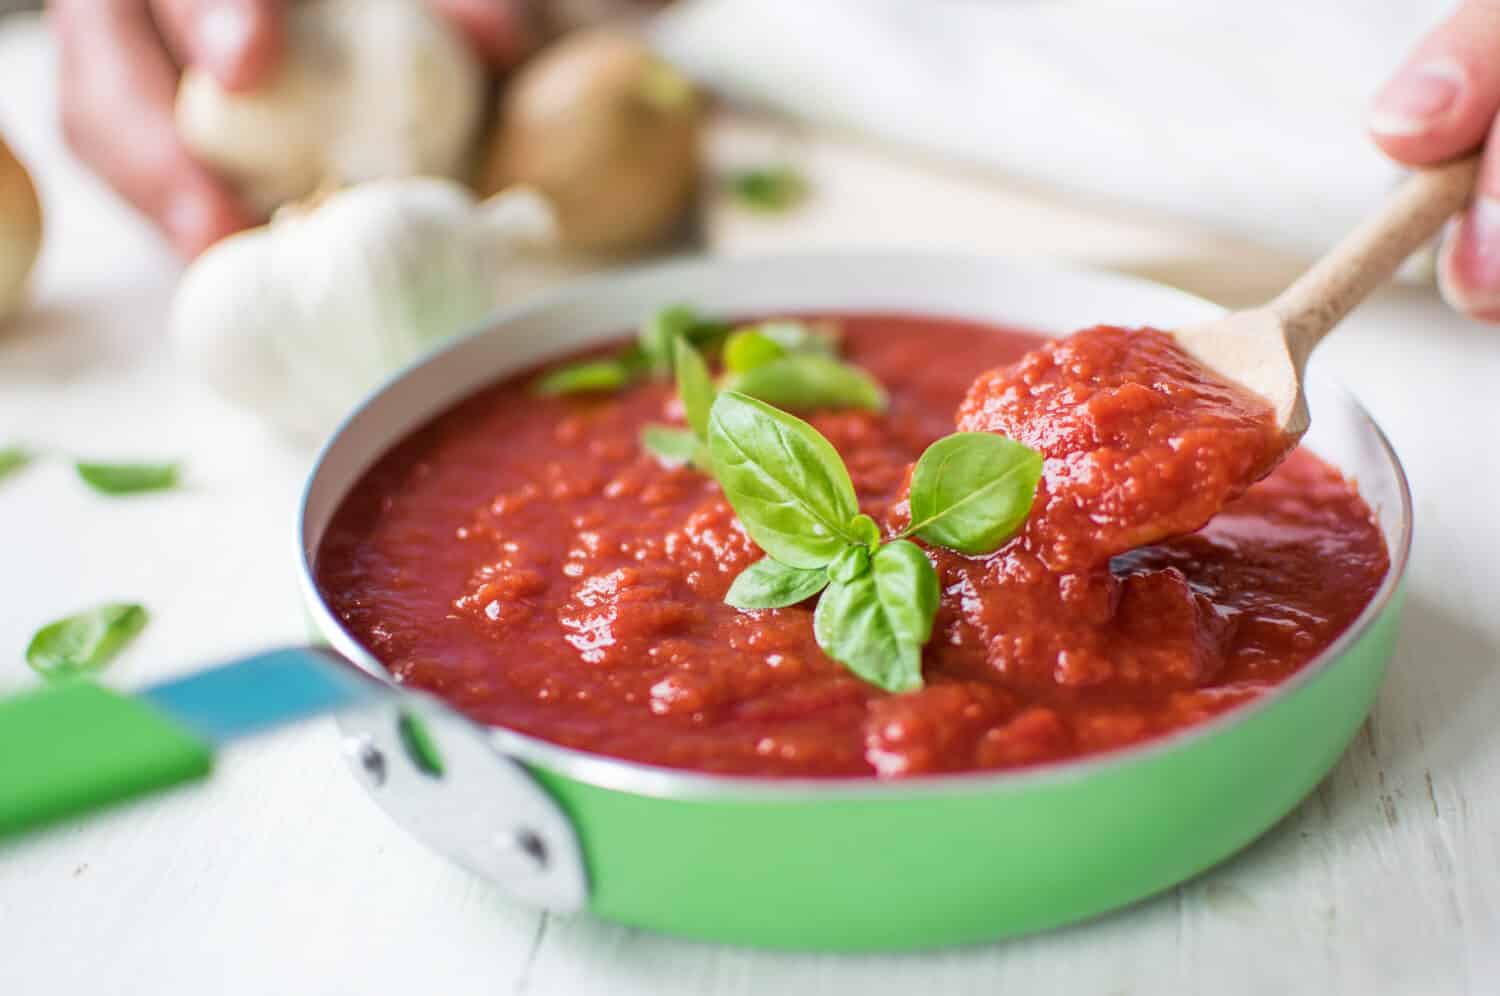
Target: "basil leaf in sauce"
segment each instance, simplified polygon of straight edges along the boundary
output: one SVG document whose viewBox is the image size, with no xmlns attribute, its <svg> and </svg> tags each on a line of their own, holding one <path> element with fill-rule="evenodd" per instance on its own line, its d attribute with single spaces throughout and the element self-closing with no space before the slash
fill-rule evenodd
<svg viewBox="0 0 1500 996">
<path fill-rule="evenodd" d="M 637 380 L 637 374 L 628 363 L 617 359 L 587 361 L 558 368 L 542 375 L 532 386 L 533 393 L 548 396 L 617 390 Z"/>
<path fill-rule="evenodd" d="M 147 613 L 141 605 L 132 603 L 107 603 L 49 624 L 35 634 L 26 650 L 26 662 L 47 680 L 60 680 L 100 670 L 143 629 L 147 622 Z"/>
<path fill-rule="evenodd" d="M 833 446 L 807 423 L 758 400 L 733 392 L 722 392 L 712 405 L 707 442 L 718 481 L 750 537 L 769 555 L 786 566 L 811 570 L 828 565 L 846 546 L 857 541 L 848 525 L 858 512 L 854 490 L 846 468 Z"/>
<path fill-rule="evenodd" d="M 849 532 L 854 538 L 855 542 L 863 544 L 869 552 L 873 553 L 879 546 L 882 536 L 879 525 L 869 515 L 859 514 L 849 523 Z"/>
<path fill-rule="evenodd" d="M 831 582 L 821 595 L 814 616 L 814 633 L 819 646 L 832 658 L 847 667 L 862 679 L 890 692 L 906 692 L 921 687 L 921 644 L 900 637 L 881 598 L 874 571 L 868 571 L 849 581 Z"/>
<path fill-rule="evenodd" d="M 636 351 L 647 369 L 659 373 L 668 373 L 674 368 L 674 342 L 680 338 L 695 347 L 711 344 L 727 332 L 729 328 L 722 322 L 704 318 L 688 305 L 678 304 L 660 310 L 644 323 L 639 333 Z"/>
<path fill-rule="evenodd" d="M 643 427 L 640 436 L 641 447 L 667 466 L 691 465 L 706 470 L 708 466 L 707 453 L 704 445 L 692 430 L 669 426 L 653 424 Z"/>
<path fill-rule="evenodd" d="M 649 365 L 654 369 L 664 372 L 673 368 L 674 344 L 679 338 L 686 339 L 689 334 L 701 321 L 697 313 L 688 306 L 677 304 L 660 310 L 643 324 L 639 333 L 639 346 Z"/>
<path fill-rule="evenodd" d="M 930 640 L 940 595 L 937 573 L 921 547 L 907 540 L 895 540 L 881 546 L 871 558 L 870 566 L 880 600 L 894 631 L 899 639 L 921 646 Z"/>
<path fill-rule="evenodd" d="M 126 463 L 116 464 L 78 461 L 75 465 L 78 476 L 97 492 L 112 495 L 125 495 L 170 489 L 177 485 L 179 476 L 178 463 Z"/>
<path fill-rule="evenodd" d="M 754 210 L 764 213 L 779 213 L 792 209 L 807 193 L 807 183 L 800 173 L 788 166 L 782 165 L 743 170 L 733 175 L 730 181 L 730 190 L 741 203 Z"/>
<path fill-rule="evenodd" d="M 754 327 L 746 327 L 731 333 L 725 341 L 723 353 L 724 366 L 729 375 L 741 373 L 769 363 L 786 355 L 787 349 L 770 337 L 766 336 Z"/>
<path fill-rule="evenodd" d="M 678 391 L 684 409 L 687 422 L 698 439 L 703 441 L 707 438 L 709 415 L 717 393 L 706 364 L 698 351 L 680 336 L 673 340 L 672 353 Z"/>
<path fill-rule="evenodd" d="M 776 319 L 741 327 L 730 333 L 724 344 L 723 358 L 726 371 L 731 374 L 741 373 L 766 364 L 792 353 L 812 353 L 828 357 L 836 356 L 839 339 L 838 326 L 830 322 L 811 323 L 788 319 Z"/>
<path fill-rule="evenodd" d="M 829 356 L 836 356 L 841 335 L 838 324 L 829 320 L 818 320 L 770 319 L 748 327 L 779 345 L 788 352 L 811 352 Z"/>
<path fill-rule="evenodd" d="M 886 406 L 886 394 L 877 382 L 862 370 L 825 356 L 812 353 L 793 353 L 753 368 L 728 375 L 723 388 L 761 399 L 775 406 L 805 410 L 825 408 L 845 408 L 881 410 Z"/>
<path fill-rule="evenodd" d="M 21 469 L 30 463 L 32 459 L 30 452 L 18 446 L 0 447 L 0 478 L 4 478 L 10 474 Z"/>
<path fill-rule="evenodd" d="M 1042 473 L 1043 459 L 1039 453 L 1002 435 L 984 432 L 958 432 L 939 440 L 926 449 L 913 470 L 910 488 L 911 524 L 904 533 L 967 554 L 991 553 L 1015 532 L 1029 514 Z"/>
<path fill-rule="evenodd" d="M 736 609 L 749 610 L 780 608 L 795 605 L 815 595 L 830 582 L 826 568 L 800 569 L 786 566 L 769 557 L 765 557 L 740 572 L 723 600 Z"/>
</svg>

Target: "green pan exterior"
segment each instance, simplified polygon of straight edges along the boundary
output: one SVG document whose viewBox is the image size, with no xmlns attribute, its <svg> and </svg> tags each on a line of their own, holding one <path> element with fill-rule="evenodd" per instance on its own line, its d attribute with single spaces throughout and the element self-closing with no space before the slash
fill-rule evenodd
<svg viewBox="0 0 1500 996">
<path fill-rule="evenodd" d="M 1164 745 L 1129 752 L 1115 761 L 1064 766 L 1049 773 L 882 787 L 880 794 L 819 796 L 816 790 L 770 797 L 655 797 L 600 787 L 539 767 L 530 768 L 572 817 L 586 855 L 593 914 L 629 925 L 705 940 L 780 949 L 886 951 L 966 944 L 1014 936 L 1088 918 L 1170 888 L 1244 848 L 1295 807 L 1335 765 L 1374 703 L 1393 646 L 1402 597 L 1400 591 L 1346 652 L 1258 702 Z"/>
</svg>

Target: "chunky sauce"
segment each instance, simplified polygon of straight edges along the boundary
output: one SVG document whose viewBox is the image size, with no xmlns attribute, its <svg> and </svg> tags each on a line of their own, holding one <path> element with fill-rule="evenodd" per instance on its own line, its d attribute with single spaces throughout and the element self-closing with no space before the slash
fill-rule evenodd
<svg viewBox="0 0 1500 996">
<path fill-rule="evenodd" d="M 759 557 L 711 480 L 686 468 L 666 469 L 638 450 L 637 433 L 645 422 L 681 419 L 670 385 L 653 382 L 600 398 L 534 399 L 525 375 L 480 392 L 400 443 L 359 482 L 331 524 L 318 559 L 319 584 L 337 616 L 402 681 L 434 691 L 476 718 L 594 752 L 703 771 L 787 775 L 885 775 L 1018 767 L 1113 749 L 1200 721 L 1275 686 L 1330 644 L 1370 601 L 1389 563 L 1369 509 L 1335 470 L 1300 449 L 1197 532 L 1138 548 L 1138 542 L 1195 528 L 1276 458 L 1263 414 L 1177 358 L 1160 334 L 1096 330 L 1000 371 L 1039 344 L 1033 336 L 948 320 L 873 315 L 845 317 L 846 358 L 869 369 L 891 392 L 888 413 L 824 413 L 810 419 L 843 454 L 865 510 L 892 531 L 905 522 L 904 485 L 911 464 L 927 444 L 958 427 L 1007 431 L 1048 456 L 1039 502 L 1019 537 L 988 558 L 931 550 L 945 592 L 919 692 L 893 696 L 867 685 L 822 654 L 813 640 L 810 606 L 743 614 L 721 603 L 733 576 Z"/>
</svg>

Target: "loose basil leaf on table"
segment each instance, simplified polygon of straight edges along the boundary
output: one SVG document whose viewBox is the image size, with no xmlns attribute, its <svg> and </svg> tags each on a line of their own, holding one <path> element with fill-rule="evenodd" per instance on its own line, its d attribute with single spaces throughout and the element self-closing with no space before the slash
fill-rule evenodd
<svg viewBox="0 0 1500 996">
<path fill-rule="evenodd" d="M 829 584 L 828 572 L 825 568 L 801 569 L 786 566 L 769 557 L 765 557 L 741 571 L 723 600 L 732 607 L 743 610 L 782 608 L 795 605 L 815 595 Z"/>
<path fill-rule="evenodd" d="M 100 670 L 143 629 L 147 622 L 147 613 L 141 605 L 132 603 L 107 603 L 51 623 L 37 632 L 28 645 L 25 656 L 28 664 L 47 680 L 60 680 Z"/>
<path fill-rule="evenodd" d="M 823 355 L 811 353 L 792 353 L 759 366 L 730 375 L 724 380 L 723 388 L 761 399 L 775 406 L 805 410 L 821 408 L 852 408 L 878 411 L 884 409 L 887 399 L 884 391 L 876 381 L 860 369 Z"/>
<path fill-rule="evenodd" d="M 708 467 L 706 448 L 692 430 L 670 426 L 652 424 L 642 428 L 640 436 L 641 447 L 659 460 L 671 466 L 690 465 L 704 469 Z"/>
<path fill-rule="evenodd" d="M 712 406 L 707 442 L 718 481 L 748 534 L 769 556 L 789 567 L 812 569 L 827 566 L 847 545 L 860 541 L 848 529 L 858 510 L 853 486 L 842 460 L 831 444 L 807 423 L 758 400 L 730 391 L 720 393 Z"/>
<path fill-rule="evenodd" d="M 32 459 L 30 452 L 18 446 L 0 447 L 0 478 L 4 478 L 10 474 L 21 469 L 30 463 Z"/>
<path fill-rule="evenodd" d="M 170 489 L 178 485 L 179 469 L 177 463 L 104 463 L 80 461 L 74 465 L 81 479 L 98 492 L 111 495 L 125 495 Z"/>
<path fill-rule="evenodd" d="M 791 209 L 806 195 L 807 185 L 800 173 L 788 166 L 770 166 L 740 171 L 731 177 L 730 188 L 737 199 L 746 206 L 764 213 L 779 213 Z"/>
<path fill-rule="evenodd" d="M 911 524 L 904 533 L 967 554 L 991 553 L 1015 532 L 1030 512 L 1043 469 L 1043 456 L 1022 444 L 998 434 L 982 432 L 959 432 L 936 441 L 922 454 L 913 471 L 910 488 Z"/>
<path fill-rule="evenodd" d="M 679 337 L 673 340 L 672 350 L 674 368 L 679 396 L 684 408 L 686 420 L 698 439 L 706 441 L 711 407 L 717 393 L 707 367 L 700 353 L 683 338 Z"/>
</svg>

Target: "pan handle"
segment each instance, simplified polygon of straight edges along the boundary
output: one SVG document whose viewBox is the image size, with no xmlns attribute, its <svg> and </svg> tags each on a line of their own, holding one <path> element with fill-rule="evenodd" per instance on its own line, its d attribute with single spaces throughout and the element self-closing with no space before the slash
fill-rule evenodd
<svg viewBox="0 0 1500 996">
<path fill-rule="evenodd" d="M 206 776 L 212 767 L 213 745 L 148 703 L 85 680 L 39 688 L 0 702 L 0 838 Z"/>
<path fill-rule="evenodd" d="M 522 764 L 493 747 L 487 729 L 472 722 L 426 693 L 408 691 L 399 698 L 341 712 L 336 718 L 344 739 L 344 753 L 374 799 L 391 818 L 419 840 L 525 902 L 558 913 L 577 912 L 587 905 L 590 885 L 582 849 L 574 824 L 555 799 Z"/>
</svg>

